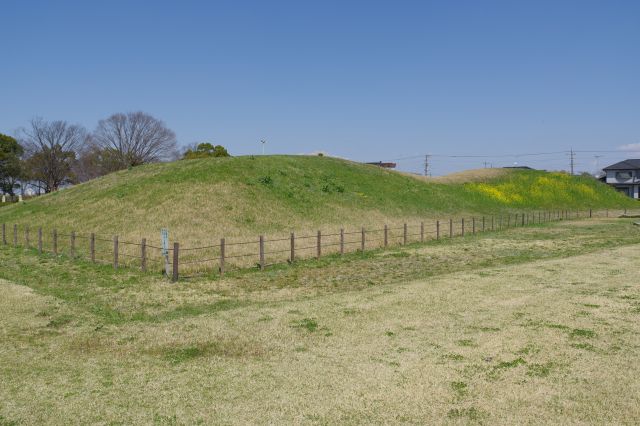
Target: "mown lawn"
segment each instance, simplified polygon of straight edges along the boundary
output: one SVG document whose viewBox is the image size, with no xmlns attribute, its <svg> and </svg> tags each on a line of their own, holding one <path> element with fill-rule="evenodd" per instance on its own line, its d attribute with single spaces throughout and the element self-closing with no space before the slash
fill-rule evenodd
<svg viewBox="0 0 640 426">
<path fill-rule="evenodd" d="M 222 279 L 201 279 L 172 284 L 159 277 L 71 262 L 10 248 L 0 248 L 0 338 L 0 423 L 124 423 L 188 424 L 201 423 L 485 423 L 636 423 L 640 421 L 638 363 L 633 362 L 640 354 L 640 284 L 637 279 L 640 229 L 627 220 L 601 219 L 590 221 L 569 221 L 359 255 L 302 262 L 295 266 L 233 273 Z"/>
</svg>

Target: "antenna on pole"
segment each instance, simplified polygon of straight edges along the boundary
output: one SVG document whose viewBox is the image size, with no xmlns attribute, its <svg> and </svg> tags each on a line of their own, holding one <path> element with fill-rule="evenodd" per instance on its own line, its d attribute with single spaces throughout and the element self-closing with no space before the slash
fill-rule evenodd
<svg viewBox="0 0 640 426">
<path fill-rule="evenodd" d="M 266 140 L 263 139 L 260 141 L 262 145 L 262 155 L 265 155 L 265 148 Z"/>
</svg>

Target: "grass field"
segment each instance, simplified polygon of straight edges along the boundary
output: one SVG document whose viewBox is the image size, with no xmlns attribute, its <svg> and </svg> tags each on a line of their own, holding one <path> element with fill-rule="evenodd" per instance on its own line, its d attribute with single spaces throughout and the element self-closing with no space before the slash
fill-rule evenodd
<svg viewBox="0 0 640 426">
<path fill-rule="evenodd" d="M 341 227 L 357 229 L 362 225 L 382 227 L 385 222 L 393 225 L 452 215 L 487 214 L 500 212 L 529 210 L 622 208 L 637 206 L 635 202 L 593 179 L 560 174 L 531 171 L 469 172 L 441 181 L 425 181 L 392 171 L 333 158 L 308 156 L 260 156 L 254 157 L 216 158 L 147 165 L 119 172 L 17 205 L 0 209 L 0 223 L 45 227 L 48 232 L 55 228 L 62 232 L 97 233 L 108 237 L 119 235 L 122 241 L 139 241 L 144 237 L 157 244 L 161 227 L 168 227 L 172 241 L 179 241 L 184 247 L 210 244 L 222 238 L 255 238 L 260 234 L 277 237 L 292 232 L 309 233 L 321 228 L 336 231 Z"/>
<path fill-rule="evenodd" d="M 158 277 L 36 255 L 28 250 L 0 248 L 0 415 L 0 424 L 69 423 L 131 424 L 364 423 L 477 423 L 481 424 L 598 423 L 637 424 L 640 420 L 640 364 L 640 286 L 638 276 L 640 229 L 625 219 L 599 219 L 590 221 L 568 221 L 332 259 L 302 262 L 291 267 L 277 267 L 264 272 L 242 271 L 214 281 L 194 280 L 172 285 Z"/>
</svg>

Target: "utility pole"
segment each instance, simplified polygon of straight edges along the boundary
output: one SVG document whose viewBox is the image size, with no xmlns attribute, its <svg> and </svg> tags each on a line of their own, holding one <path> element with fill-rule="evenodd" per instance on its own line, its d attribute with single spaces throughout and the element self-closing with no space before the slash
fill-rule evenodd
<svg viewBox="0 0 640 426">
<path fill-rule="evenodd" d="M 574 164 L 575 154 L 572 148 L 571 147 L 570 154 L 570 165 L 571 175 L 574 175 Z"/>
<path fill-rule="evenodd" d="M 428 155 L 425 155 L 424 175 L 427 176 L 429 176 L 429 161 L 430 155 L 426 154 Z"/>
</svg>

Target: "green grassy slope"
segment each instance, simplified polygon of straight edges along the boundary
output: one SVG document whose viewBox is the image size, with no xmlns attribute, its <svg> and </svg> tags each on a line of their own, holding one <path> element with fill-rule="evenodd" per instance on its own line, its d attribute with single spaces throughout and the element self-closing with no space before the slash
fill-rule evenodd
<svg viewBox="0 0 640 426">
<path fill-rule="evenodd" d="M 304 156 L 268 156 L 194 160 L 149 165 L 119 172 L 64 190 L 1 209 L 0 222 L 24 224 L 84 232 L 94 232 L 131 238 L 156 236 L 161 227 L 169 227 L 173 236 L 184 242 L 207 242 L 223 236 L 255 236 L 258 232 L 272 235 L 293 230 L 302 231 L 325 227 L 372 225 L 464 213 L 490 213 L 508 210 L 569 208 L 595 208 L 637 206 L 634 202 L 592 179 L 532 171 L 512 171 L 500 177 L 481 182 L 444 184 L 423 181 L 391 171 L 332 158 Z"/>
</svg>

